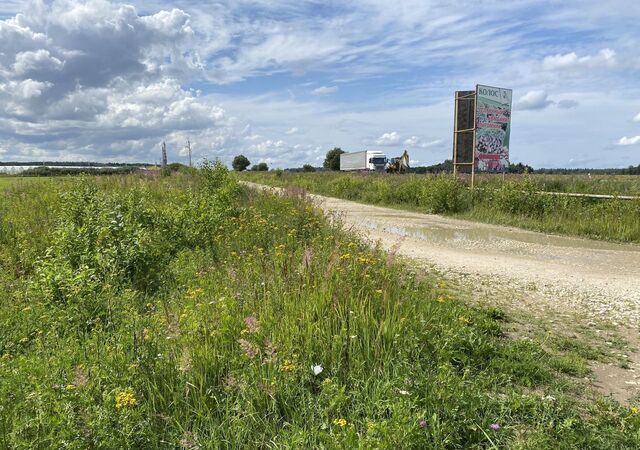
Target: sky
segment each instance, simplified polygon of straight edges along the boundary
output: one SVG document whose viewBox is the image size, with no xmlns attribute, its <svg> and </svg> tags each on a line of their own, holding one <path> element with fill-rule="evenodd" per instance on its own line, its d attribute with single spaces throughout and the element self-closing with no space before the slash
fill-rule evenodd
<svg viewBox="0 0 640 450">
<path fill-rule="evenodd" d="M 390 157 L 409 151 L 413 165 L 434 164 L 452 156 L 453 92 L 481 84 L 513 89 L 513 104 L 510 159 L 537 167 L 623 167 L 640 164 L 640 1 L 620 0 L 447 0 L 298 0 L 138 1 L 74 0 L 30 1 L 3 0 L 0 4 L 0 161 L 61 160 L 74 161 L 159 162 L 162 142 L 166 141 L 170 161 L 187 162 L 186 141 L 190 140 L 195 162 L 218 158 L 228 164 L 236 154 L 245 154 L 252 163 L 265 162 L 271 167 L 298 167 L 305 163 L 320 166 L 328 149 L 340 146 L 344 151 L 382 150 Z"/>
</svg>

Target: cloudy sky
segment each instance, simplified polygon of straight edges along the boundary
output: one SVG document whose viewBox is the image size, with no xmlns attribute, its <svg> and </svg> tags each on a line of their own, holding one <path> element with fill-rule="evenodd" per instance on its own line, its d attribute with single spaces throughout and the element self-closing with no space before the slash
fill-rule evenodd
<svg viewBox="0 0 640 450">
<path fill-rule="evenodd" d="M 220 158 L 225 162 L 242 152 L 254 163 L 265 161 L 275 168 L 321 163 L 326 150 L 338 145 L 346 150 L 379 149 L 394 157 L 407 147 L 415 164 L 431 164 L 450 157 L 454 90 L 473 89 L 476 83 L 514 89 L 511 150 L 511 161 L 528 163 L 536 167 L 617 167 L 640 163 L 640 1 L 623 0 L 506 1 L 502 0 L 307 0 L 131 1 L 73 0 L 31 1 L 1 0 L 0 5 L 0 160 L 159 161 L 161 141 L 167 141 L 170 160 L 185 161 L 184 141 L 190 138 L 195 158 Z"/>
</svg>

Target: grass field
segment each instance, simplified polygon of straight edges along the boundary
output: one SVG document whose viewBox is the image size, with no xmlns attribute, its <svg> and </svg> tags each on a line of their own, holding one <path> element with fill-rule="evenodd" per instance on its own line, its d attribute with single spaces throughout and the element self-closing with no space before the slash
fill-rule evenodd
<svg viewBox="0 0 640 450">
<path fill-rule="evenodd" d="M 550 175 L 511 175 L 502 180 L 502 175 L 480 175 L 478 182 L 478 188 L 472 191 L 464 181 L 455 180 L 449 175 L 417 175 L 351 174 L 332 172 L 308 173 L 288 173 L 280 171 L 267 172 L 249 172 L 242 175 L 245 180 L 276 186 L 297 186 L 314 193 L 367 203 L 424 212 L 448 215 L 464 219 L 515 226 L 538 231 L 626 242 L 640 242 L 640 200 L 577 198 L 542 194 L 538 191 L 591 193 L 622 195 L 635 195 L 640 189 L 640 176 L 624 176 L 599 177 Z"/>
<path fill-rule="evenodd" d="M 503 180 L 502 174 L 488 174 L 480 173 L 477 178 L 479 187 L 486 187 L 499 188 L 506 182 L 522 182 L 526 177 L 537 190 L 551 192 L 558 192 L 613 195 L 640 196 L 640 176 L 634 175 L 590 175 L 586 174 L 574 175 L 559 175 L 537 174 L 528 175 L 514 174 L 506 174 Z"/>
<path fill-rule="evenodd" d="M 41 182 L 47 178 L 30 177 L 8 176 L 0 176 L 0 189 L 6 188 L 8 187 L 12 187 L 18 184 L 21 184 L 37 182 Z"/>
<path fill-rule="evenodd" d="M 296 194 L 282 197 L 245 190 L 223 167 L 207 166 L 196 175 L 155 179 L 133 176 L 70 179 L 44 187 L 36 183 L 0 192 L 0 427 L 0 448 L 41 448 L 425 448 L 444 449 L 639 448 L 640 418 L 637 408 L 624 407 L 584 390 L 578 378 L 589 372 L 582 351 L 551 349 L 533 340 L 506 339 L 502 333 L 505 317 L 500 310 L 466 306 L 446 283 L 428 274 L 417 274 L 388 255 L 331 225 L 324 215 Z"/>
</svg>

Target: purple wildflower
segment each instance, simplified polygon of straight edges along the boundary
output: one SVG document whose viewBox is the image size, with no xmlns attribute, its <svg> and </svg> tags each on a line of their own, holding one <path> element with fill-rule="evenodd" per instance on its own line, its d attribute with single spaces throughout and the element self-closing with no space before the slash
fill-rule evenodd
<svg viewBox="0 0 640 450">
<path fill-rule="evenodd" d="M 489 428 L 495 431 L 499 430 L 501 428 L 499 424 L 495 423 L 491 423 L 493 424 L 490 424 Z"/>
<path fill-rule="evenodd" d="M 241 348 L 249 358 L 254 358 L 259 352 L 257 348 L 252 344 L 244 339 L 241 339 L 237 341 L 239 343 Z"/>
<path fill-rule="evenodd" d="M 419 424 L 420 428 L 426 428 L 427 424 L 426 420 L 423 419 L 419 421 Z"/>
<path fill-rule="evenodd" d="M 249 316 L 244 318 L 244 322 L 247 330 L 250 333 L 255 333 L 258 331 L 259 325 L 257 318 L 253 316 Z"/>
</svg>

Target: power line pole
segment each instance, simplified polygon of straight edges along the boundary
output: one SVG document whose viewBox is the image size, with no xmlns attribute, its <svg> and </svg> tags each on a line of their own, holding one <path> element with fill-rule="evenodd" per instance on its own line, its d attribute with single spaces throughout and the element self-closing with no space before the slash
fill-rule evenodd
<svg viewBox="0 0 640 450">
<path fill-rule="evenodd" d="M 162 167 L 164 168 L 167 164 L 167 155 L 166 148 L 166 144 L 163 140 L 162 147 Z"/>
<path fill-rule="evenodd" d="M 188 138 L 187 142 L 187 146 L 189 159 L 189 167 L 192 167 L 192 157 L 191 150 L 190 141 Z"/>
</svg>

